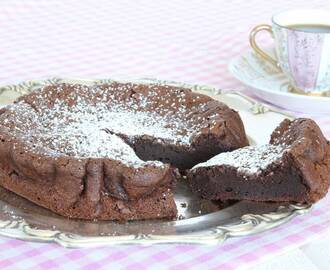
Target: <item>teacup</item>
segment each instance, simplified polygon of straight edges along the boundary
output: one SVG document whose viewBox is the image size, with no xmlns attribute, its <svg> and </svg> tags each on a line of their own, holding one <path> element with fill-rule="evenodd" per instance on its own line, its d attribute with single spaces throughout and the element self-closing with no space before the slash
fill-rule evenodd
<svg viewBox="0 0 330 270">
<path fill-rule="evenodd" d="M 250 32 L 250 43 L 255 52 L 265 60 L 282 70 L 285 75 L 289 78 L 291 86 L 291 91 L 303 94 L 329 96 L 330 90 L 330 11 L 318 10 L 291 10 L 277 14 L 272 17 L 272 26 L 265 24 L 258 25 Z M 275 42 L 276 59 L 269 55 L 258 46 L 255 39 L 258 32 L 265 30 L 271 32 Z"/>
</svg>

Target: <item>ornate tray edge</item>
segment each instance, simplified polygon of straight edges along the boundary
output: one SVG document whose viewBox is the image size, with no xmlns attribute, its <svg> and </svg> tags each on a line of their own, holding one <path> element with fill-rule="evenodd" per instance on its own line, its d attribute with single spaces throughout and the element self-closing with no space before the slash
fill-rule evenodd
<svg viewBox="0 0 330 270">
<path fill-rule="evenodd" d="M 69 233 L 53 230 L 46 230 L 36 229 L 32 227 L 23 219 L 11 220 L 0 220 L 0 235 L 21 240 L 40 242 L 54 242 L 64 247 L 75 248 L 91 247 L 113 245 L 138 244 L 144 245 L 159 244 L 216 244 L 224 242 L 228 238 L 251 235 L 271 229 L 280 225 L 290 220 L 296 216 L 307 213 L 312 207 L 311 205 L 293 204 L 286 207 L 279 207 L 277 211 L 264 214 L 246 214 L 241 217 L 238 222 L 233 223 L 222 226 L 218 226 L 208 230 L 203 230 L 196 233 L 191 233 L 176 235 L 167 235 L 145 234 L 118 236 L 107 236 L 87 237 Z M 38 80 L 26 81 L 19 84 L 0 87 L 0 94 L 6 91 L 14 91 L 25 95 L 29 90 L 49 84 L 64 82 L 84 82 L 87 84 L 97 84 L 116 81 L 122 81 L 153 84 L 167 84 L 189 88 L 196 91 L 206 91 L 213 95 L 226 94 L 231 94 L 236 95 L 247 101 L 251 104 L 250 111 L 255 114 L 261 114 L 271 111 L 283 114 L 289 117 L 294 117 L 284 112 L 258 102 L 240 93 L 234 91 L 224 92 L 216 88 L 204 85 L 193 85 L 184 83 L 146 78 L 138 79 L 103 79 L 89 80 L 76 78 L 70 79 L 56 77 L 46 80 Z"/>
</svg>

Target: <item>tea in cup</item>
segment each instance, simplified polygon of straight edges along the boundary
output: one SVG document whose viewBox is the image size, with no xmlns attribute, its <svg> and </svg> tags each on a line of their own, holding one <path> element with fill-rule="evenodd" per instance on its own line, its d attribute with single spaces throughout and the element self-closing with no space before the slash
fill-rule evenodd
<svg viewBox="0 0 330 270">
<path fill-rule="evenodd" d="M 291 91 L 303 94 L 325 96 L 329 95 L 330 91 L 330 11 L 318 10 L 290 10 L 272 16 L 272 25 L 262 24 L 255 27 L 250 34 L 250 43 L 255 52 L 265 60 L 282 70 L 285 75 L 289 78 Z M 272 34 L 275 44 L 276 59 L 269 55 L 258 46 L 256 40 L 257 33 L 265 30 Z"/>
</svg>

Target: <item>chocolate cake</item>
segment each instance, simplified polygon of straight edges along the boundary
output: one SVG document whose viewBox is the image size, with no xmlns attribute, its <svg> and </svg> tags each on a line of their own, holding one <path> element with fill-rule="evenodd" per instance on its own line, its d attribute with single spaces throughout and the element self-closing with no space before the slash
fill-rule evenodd
<svg viewBox="0 0 330 270">
<path fill-rule="evenodd" d="M 311 203 L 316 202 L 326 195 L 330 182 L 330 145 L 315 122 L 309 119 L 297 119 L 292 121 L 285 119 L 272 134 L 269 144 L 257 146 L 248 146 L 231 152 L 219 154 L 206 162 L 197 165 L 189 171 L 188 178 L 194 192 L 198 193 L 202 198 L 213 200 L 242 200 L 288 202 Z"/>
<path fill-rule="evenodd" d="M 91 86 L 63 84 L 46 86 L 20 98 L 14 103 L 0 110 L 0 185 L 38 204 L 64 216 L 87 219 L 124 220 L 162 218 L 172 218 L 177 215 L 172 190 L 176 182 L 177 168 L 186 169 L 221 152 L 233 150 L 248 145 L 242 122 L 238 114 L 222 103 L 214 100 L 207 96 L 195 93 L 188 89 L 169 86 L 115 83 Z"/>
</svg>

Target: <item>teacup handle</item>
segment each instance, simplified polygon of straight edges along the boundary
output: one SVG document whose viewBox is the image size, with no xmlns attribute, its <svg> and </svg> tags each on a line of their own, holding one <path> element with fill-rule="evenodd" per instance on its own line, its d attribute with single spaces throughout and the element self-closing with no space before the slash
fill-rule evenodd
<svg viewBox="0 0 330 270">
<path fill-rule="evenodd" d="M 256 41 L 256 37 L 257 33 L 264 30 L 268 32 L 273 36 L 273 31 L 271 26 L 266 24 L 261 24 L 254 27 L 250 33 L 249 39 L 250 43 L 251 46 L 254 51 L 265 60 L 272 64 L 277 68 L 280 68 L 279 65 L 278 61 L 276 60 L 265 52 L 257 45 Z"/>
</svg>

